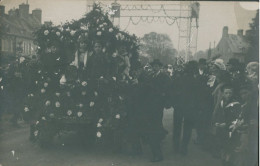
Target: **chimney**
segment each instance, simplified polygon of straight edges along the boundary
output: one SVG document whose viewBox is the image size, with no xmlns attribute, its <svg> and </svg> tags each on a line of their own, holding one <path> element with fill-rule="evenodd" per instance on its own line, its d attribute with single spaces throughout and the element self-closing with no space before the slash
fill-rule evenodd
<svg viewBox="0 0 260 166">
<path fill-rule="evenodd" d="M 224 26 L 223 29 L 222 37 L 228 37 L 228 27 L 226 26 Z"/>
<path fill-rule="evenodd" d="M 0 6 L 0 17 L 3 16 L 4 16 L 5 12 L 5 6 L 1 5 Z"/>
<path fill-rule="evenodd" d="M 32 16 L 37 19 L 40 23 L 41 25 L 42 17 L 42 10 L 40 9 L 36 9 L 32 11 Z"/>
<path fill-rule="evenodd" d="M 237 31 L 237 35 L 241 37 L 243 37 L 243 29 L 240 29 Z"/>
<path fill-rule="evenodd" d="M 24 4 L 19 5 L 19 13 L 20 17 L 24 17 L 25 18 L 29 16 L 29 4 L 26 4 L 22 3 Z"/>
</svg>

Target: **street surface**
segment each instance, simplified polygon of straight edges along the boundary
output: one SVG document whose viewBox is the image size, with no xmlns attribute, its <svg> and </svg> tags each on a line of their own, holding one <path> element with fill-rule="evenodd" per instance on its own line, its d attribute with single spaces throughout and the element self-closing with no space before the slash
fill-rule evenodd
<svg viewBox="0 0 260 166">
<path fill-rule="evenodd" d="M 184 157 L 173 153 L 172 146 L 172 128 L 173 110 L 169 109 L 164 111 L 164 126 L 169 132 L 169 133 L 163 143 L 163 147 L 164 161 L 157 163 L 150 163 L 150 152 L 146 144 L 143 148 L 143 154 L 139 156 L 133 156 L 125 154 L 117 154 L 112 152 L 107 149 L 94 148 L 86 149 L 80 144 L 76 135 L 72 133 L 70 133 L 55 140 L 54 146 L 50 149 L 42 149 L 36 144 L 29 141 L 29 126 L 21 122 L 21 127 L 17 128 L 11 126 L 9 122 L 2 121 L 0 131 L 0 166 L 152 166 L 156 165 L 161 166 L 221 166 L 220 160 L 214 158 L 207 152 L 200 149 L 199 146 L 193 144 L 193 142 L 190 143 L 188 155 Z"/>
</svg>

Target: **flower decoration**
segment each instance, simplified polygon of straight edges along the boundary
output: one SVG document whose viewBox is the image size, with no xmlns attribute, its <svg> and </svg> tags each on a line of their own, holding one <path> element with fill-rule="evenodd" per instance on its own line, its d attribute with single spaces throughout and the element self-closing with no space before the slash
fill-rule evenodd
<svg viewBox="0 0 260 166">
<path fill-rule="evenodd" d="M 116 114 L 115 118 L 118 119 L 120 119 L 120 114 Z"/>
<path fill-rule="evenodd" d="M 61 93 L 57 92 L 54 94 L 58 97 L 61 95 L 59 94 Z"/>
<path fill-rule="evenodd" d="M 38 130 L 34 131 L 34 133 L 35 138 L 38 134 Z"/>
<path fill-rule="evenodd" d="M 74 36 L 76 32 L 77 31 L 73 30 L 70 32 L 71 36 Z"/>
<path fill-rule="evenodd" d="M 47 91 L 45 89 L 41 89 L 41 93 L 45 93 Z"/>
<path fill-rule="evenodd" d="M 35 81 L 36 86 L 38 83 L 38 81 Z"/>
<path fill-rule="evenodd" d="M 57 101 L 55 104 L 55 105 L 58 109 L 60 106 L 60 102 Z"/>
<path fill-rule="evenodd" d="M 81 117 L 83 113 L 81 112 L 79 112 L 77 113 L 78 117 Z"/>
<path fill-rule="evenodd" d="M 105 77 L 101 76 L 100 79 L 103 79 Z"/>
<path fill-rule="evenodd" d="M 70 110 L 68 110 L 67 113 L 68 116 L 72 115 L 72 111 Z"/>
<path fill-rule="evenodd" d="M 103 119 L 101 117 L 98 122 L 101 123 L 103 122 Z"/>
<path fill-rule="evenodd" d="M 56 32 L 56 35 L 59 36 L 60 36 L 60 32 Z"/>
<path fill-rule="evenodd" d="M 97 126 L 98 128 L 102 127 L 101 123 L 98 123 Z"/>
<path fill-rule="evenodd" d="M 117 57 L 118 54 L 116 52 L 112 54 L 112 58 L 113 56 L 114 58 Z"/>
<path fill-rule="evenodd" d="M 98 31 L 97 34 L 97 36 L 101 36 L 102 32 L 100 31 Z"/>
<path fill-rule="evenodd" d="M 69 98 L 71 95 L 71 94 L 72 93 L 68 92 L 66 93 Z"/>
<path fill-rule="evenodd" d="M 45 29 L 44 34 L 46 37 L 49 33 L 49 31 L 47 30 L 46 31 Z"/>
<path fill-rule="evenodd" d="M 113 80 L 116 81 L 116 77 L 112 77 Z"/>
<path fill-rule="evenodd" d="M 50 106 L 51 103 L 48 99 L 45 103 L 46 106 Z"/>
<path fill-rule="evenodd" d="M 25 112 L 28 112 L 29 110 L 28 106 L 27 108 L 26 106 L 24 109 Z"/>
<path fill-rule="evenodd" d="M 113 32 L 113 28 L 109 28 L 109 32 Z"/>
<path fill-rule="evenodd" d="M 48 88 L 48 83 L 46 81 L 44 84 L 45 89 L 47 86 Z"/>
<path fill-rule="evenodd" d="M 42 120 L 46 120 L 46 119 L 43 115 Z"/>
<path fill-rule="evenodd" d="M 37 122 L 34 124 L 38 125 L 39 123 L 39 121 L 35 121 Z"/>
<path fill-rule="evenodd" d="M 98 94 L 95 90 L 94 95 L 97 96 L 98 96 Z"/>
<path fill-rule="evenodd" d="M 97 137 L 100 138 L 102 136 L 101 132 L 98 131 L 97 133 Z"/>
<path fill-rule="evenodd" d="M 90 107 L 93 107 L 95 103 L 92 101 L 90 103 Z"/>
<path fill-rule="evenodd" d="M 79 106 L 81 109 L 84 105 L 80 103 Z"/>
<path fill-rule="evenodd" d="M 87 82 L 85 81 L 84 81 L 80 84 L 83 86 L 87 86 Z"/>
</svg>

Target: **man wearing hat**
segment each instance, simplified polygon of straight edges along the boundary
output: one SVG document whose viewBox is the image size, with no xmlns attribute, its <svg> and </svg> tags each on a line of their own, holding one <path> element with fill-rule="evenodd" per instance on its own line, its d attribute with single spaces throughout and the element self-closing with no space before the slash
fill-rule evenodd
<svg viewBox="0 0 260 166">
<path fill-rule="evenodd" d="M 151 149 L 152 153 L 152 162 L 158 162 L 164 159 L 163 158 L 161 148 L 161 142 L 165 137 L 167 133 L 163 126 L 162 120 L 163 116 L 163 110 L 165 106 L 165 102 L 167 97 L 167 91 L 169 86 L 170 80 L 167 74 L 161 71 L 162 63 L 157 59 L 151 63 L 152 71 L 149 71 L 148 78 L 144 79 L 140 79 L 139 94 L 139 104 L 138 108 L 140 113 L 139 119 L 140 119 L 142 134 L 143 138 L 147 141 Z"/>
</svg>

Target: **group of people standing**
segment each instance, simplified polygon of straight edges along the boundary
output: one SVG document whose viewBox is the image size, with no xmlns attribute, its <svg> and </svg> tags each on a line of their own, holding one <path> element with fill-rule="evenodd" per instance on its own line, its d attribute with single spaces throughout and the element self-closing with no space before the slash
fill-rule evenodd
<svg viewBox="0 0 260 166">
<path fill-rule="evenodd" d="M 253 166 L 257 163 L 258 149 L 258 82 L 258 72 L 259 66 L 258 62 L 249 62 L 246 66 L 233 58 L 228 61 L 226 65 L 222 59 L 217 59 L 211 62 L 207 62 L 206 59 L 200 59 L 199 62 L 194 61 L 190 61 L 184 65 L 183 70 L 180 71 L 164 68 L 157 59 L 151 64 L 152 78 L 146 82 L 141 82 L 147 75 L 140 75 L 139 80 L 138 102 L 136 110 L 148 110 L 144 117 L 147 121 L 142 120 L 139 125 L 144 127 L 149 124 L 150 130 L 146 130 L 146 137 L 150 138 L 150 145 L 153 153 L 153 157 L 152 161 L 160 161 L 163 159 L 160 144 L 166 133 L 162 124 L 163 108 L 174 107 L 173 128 L 173 149 L 176 154 L 187 155 L 188 151 L 188 146 L 191 139 L 193 129 L 195 129 L 197 137 L 194 142 L 210 152 L 213 157 L 220 158 L 224 166 L 246 166 Z"/>
<path fill-rule="evenodd" d="M 187 155 L 188 151 L 188 146 L 191 139 L 193 129 L 196 129 L 197 137 L 194 142 L 209 150 L 213 156 L 221 158 L 224 166 L 254 166 L 257 161 L 257 153 L 258 113 L 258 70 L 259 66 L 258 62 L 250 62 L 246 66 L 235 59 L 230 59 L 226 66 L 222 59 L 217 59 L 211 62 L 207 62 L 206 59 L 200 59 L 199 62 L 193 61 L 186 62 L 180 70 L 165 67 L 157 58 L 151 63 L 135 71 L 131 71 L 130 60 L 131 56 L 123 46 L 109 58 L 105 56 L 105 52 L 101 42 L 95 42 L 92 54 L 84 51 L 84 43 L 79 43 L 79 48 L 75 55 L 75 60 L 70 64 L 77 68 L 78 73 L 76 77 L 85 77 L 91 80 L 99 80 L 101 77 L 106 83 L 106 79 L 115 78 L 119 81 L 126 81 L 129 85 L 125 91 L 127 110 L 128 125 L 127 130 L 128 139 L 132 143 L 133 151 L 138 154 L 141 153 L 141 140 L 146 141 L 151 148 L 153 162 L 163 161 L 163 156 L 161 146 L 162 141 L 168 133 L 164 128 L 162 121 L 164 108 L 168 108 L 173 107 L 174 111 L 173 124 L 173 148 L 175 153 Z M 18 99 L 16 94 L 23 94 L 19 85 L 11 97 Z M 19 79 L 21 83 L 22 77 L 18 74 L 22 71 L 14 71 L 14 76 L 10 77 Z M 16 112 L 13 121 L 16 122 L 18 114 Z M 12 81 L 14 84 L 18 81 Z M 3 82 L 2 77 L 0 82 Z"/>
</svg>

